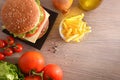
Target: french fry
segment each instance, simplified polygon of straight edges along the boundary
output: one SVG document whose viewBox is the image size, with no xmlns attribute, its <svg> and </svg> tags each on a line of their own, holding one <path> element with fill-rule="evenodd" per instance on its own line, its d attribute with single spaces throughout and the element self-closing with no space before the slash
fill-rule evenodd
<svg viewBox="0 0 120 80">
<path fill-rule="evenodd" d="M 70 36 L 70 35 L 72 32 L 72 28 L 71 28 L 67 30 L 66 37 Z"/>
<path fill-rule="evenodd" d="M 63 27 L 66 31 L 67 30 L 67 26 L 65 22 L 63 22 Z"/>
<path fill-rule="evenodd" d="M 87 33 L 91 32 L 91 30 L 86 30 L 85 33 Z"/>
<path fill-rule="evenodd" d="M 70 37 L 66 39 L 66 42 L 69 42 L 75 38 L 79 36 L 79 34 L 75 34 L 77 35 L 70 36 Z"/>
<path fill-rule="evenodd" d="M 82 27 L 84 24 L 82 21 L 81 24 L 79 26 L 79 31 L 82 31 Z"/>
<path fill-rule="evenodd" d="M 65 35 L 66 34 L 66 30 L 64 29 L 62 29 L 62 33 Z"/>
<path fill-rule="evenodd" d="M 76 42 L 80 42 L 80 40 L 78 39 L 73 39 L 72 41 Z"/>
<path fill-rule="evenodd" d="M 91 30 L 91 28 L 92 27 L 88 26 L 87 25 L 86 30 Z"/>
</svg>

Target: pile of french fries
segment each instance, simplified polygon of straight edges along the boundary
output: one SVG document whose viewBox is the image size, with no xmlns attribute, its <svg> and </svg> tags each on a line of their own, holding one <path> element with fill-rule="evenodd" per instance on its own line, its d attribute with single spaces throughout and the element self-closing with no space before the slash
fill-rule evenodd
<svg viewBox="0 0 120 80">
<path fill-rule="evenodd" d="M 84 16 L 83 12 L 81 15 L 74 16 L 69 18 L 64 19 L 62 26 L 62 34 L 64 35 L 66 43 L 67 42 L 71 42 L 72 41 L 76 42 L 80 42 L 83 38 L 85 34 L 91 32 L 91 27 L 87 25 L 88 24 L 84 21 L 83 20 Z"/>
</svg>

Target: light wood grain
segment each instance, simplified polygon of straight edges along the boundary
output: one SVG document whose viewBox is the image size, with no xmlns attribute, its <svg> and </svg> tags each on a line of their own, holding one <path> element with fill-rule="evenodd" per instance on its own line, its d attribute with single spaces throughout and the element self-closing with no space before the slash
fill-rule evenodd
<svg viewBox="0 0 120 80">
<path fill-rule="evenodd" d="M 40 50 L 44 56 L 46 61 L 46 64 L 50 63 L 54 63 L 60 65 L 64 72 L 64 80 L 120 80 L 120 5 L 119 0 L 104 0 L 100 7 L 99 7 L 95 10 L 87 12 L 85 12 L 79 9 L 78 6 L 78 0 L 74 0 L 74 3 L 70 11 L 67 15 L 62 15 L 59 11 L 55 10 L 53 6 L 52 5 L 51 0 L 41 0 L 41 4 L 46 7 L 59 13 L 59 15 L 55 23 L 53 28 L 50 33 L 42 49 Z M 60 37 L 58 31 L 59 24 L 62 19 L 66 16 L 71 14 L 71 13 L 75 12 L 77 14 L 81 14 L 79 13 L 84 12 L 85 14 L 85 19 L 92 28 L 92 33 L 89 34 L 85 36 L 84 40 L 81 42 L 76 44 L 74 43 L 65 43 Z M 16 63 L 18 59 L 21 54 L 16 54 L 11 57 L 7 58 L 7 60 Z M 25 52 L 29 50 L 31 50 L 40 51 L 35 49 L 30 46 L 25 44 L 21 42 L 24 46 L 25 47 L 23 52 Z M 4 33 L 0 32 L 0 34 L 1 38 L 5 38 L 6 35 Z M 54 51 L 54 46 L 57 46 L 57 49 L 55 53 L 53 53 Z M 0 1 L 1 2 L 5 1 L 3 0 Z M 0 4 L 1 7 L 1 3 L 0 2 Z"/>
</svg>

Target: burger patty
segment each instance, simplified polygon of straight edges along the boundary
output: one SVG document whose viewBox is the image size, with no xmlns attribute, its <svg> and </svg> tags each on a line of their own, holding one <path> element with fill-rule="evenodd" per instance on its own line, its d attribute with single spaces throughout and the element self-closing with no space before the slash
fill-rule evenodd
<svg viewBox="0 0 120 80">
<path fill-rule="evenodd" d="M 40 38 L 47 32 L 49 24 L 49 20 L 48 19 L 42 30 L 38 38 Z"/>
</svg>

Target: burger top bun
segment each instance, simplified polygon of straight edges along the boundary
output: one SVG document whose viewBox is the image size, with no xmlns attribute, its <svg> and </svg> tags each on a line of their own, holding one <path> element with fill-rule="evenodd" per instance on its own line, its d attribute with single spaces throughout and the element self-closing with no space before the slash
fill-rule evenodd
<svg viewBox="0 0 120 80">
<path fill-rule="evenodd" d="M 39 7 L 35 1 L 36 0 L 6 0 L 6 2 L 3 7 L 1 12 L 3 24 L 4 24 L 6 29 L 11 32 L 15 34 L 22 34 L 27 32 L 33 29 L 39 22 L 40 16 L 40 12 Z"/>
</svg>

